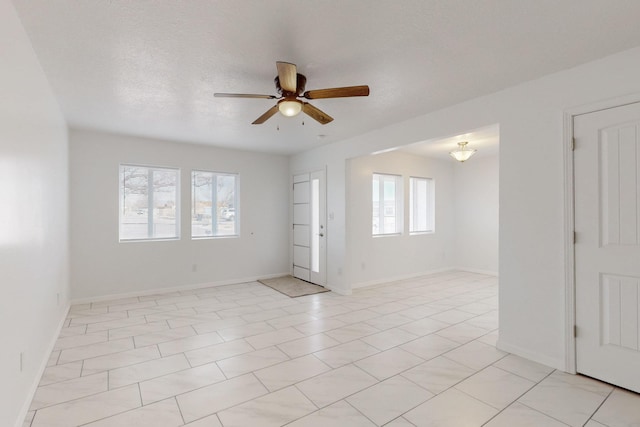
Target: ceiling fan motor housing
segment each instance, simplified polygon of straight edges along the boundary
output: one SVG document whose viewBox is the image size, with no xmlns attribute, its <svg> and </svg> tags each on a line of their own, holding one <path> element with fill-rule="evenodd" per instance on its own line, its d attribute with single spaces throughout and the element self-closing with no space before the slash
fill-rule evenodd
<svg viewBox="0 0 640 427">
<path fill-rule="evenodd" d="M 307 79 L 304 75 L 297 73 L 297 83 L 296 92 L 290 92 L 285 90 L 281 87 L 280 82 L 279 76 L 276 76 L 274 80 L 276 87 L 278 93 L 283 97 L 299 96 L 305 89 Z"/>
</svg>

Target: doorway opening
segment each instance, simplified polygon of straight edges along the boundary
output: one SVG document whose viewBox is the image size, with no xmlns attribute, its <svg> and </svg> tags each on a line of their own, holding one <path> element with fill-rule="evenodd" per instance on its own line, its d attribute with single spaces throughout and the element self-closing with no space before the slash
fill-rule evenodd
<svg viewBox="0 0 640 427">
<path fill-rule="evenodd" d="M 491 125 L 450 137 L 433 139 L 347 160 L 346 176 L 347 184 L 347 227 L 348 264 L 351 287 L 355 288 L 453 269 L 498 276 L 499 196 L 499 125 Z M 467 147 L 478 150 L 474 156 L 463 163 L 454 160 L 448 153 L 457 149 L 459 141 L 468 141 Z"/>
</svg>

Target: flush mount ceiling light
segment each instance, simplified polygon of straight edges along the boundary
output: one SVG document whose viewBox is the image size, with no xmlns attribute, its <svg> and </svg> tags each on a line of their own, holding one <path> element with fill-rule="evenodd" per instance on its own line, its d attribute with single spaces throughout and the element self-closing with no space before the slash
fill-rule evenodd
<svg viewBox="0 0 640 427">
<path fill-rule="evenodd" d="M 452 157 L 458 161 L 463 162 L 469 159 L 478 150 L 465 148 L 469 142 L 465 141 L 463 142 L 458 142 L 458 149 L 449 153 Z"/>
<path fill-rule="evenodd" d="M 278 109 L 281 114 L 287 117 L 293 117 L 299 114 L 302 110 L 302 101 L 295 99 L 286 98 L 278 102 Z"/>
</svg>

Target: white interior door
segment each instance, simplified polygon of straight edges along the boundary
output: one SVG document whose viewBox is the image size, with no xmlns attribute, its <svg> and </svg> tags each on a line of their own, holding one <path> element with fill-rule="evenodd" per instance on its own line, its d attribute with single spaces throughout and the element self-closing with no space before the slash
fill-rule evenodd
<svg viewBox="0 0 640 427">
<path fill-rule="evenodd" d="M 640 132 L 640 104 L 633 104 L 574 117 L 574 135 L 577 141 L 574 153 L 575 210 L 576 322 L 577 327 L 576 348 L 576 365 L 579 372 L 640 393 Z"/>
<path fill-rule="evenodd" d="M 293 276 L 309 282 L 324 286 L 326 282 L 326 242 L 326 191 L 324 170 L 310 173 L 294 175 L 293 180 Z"/>
</svg>

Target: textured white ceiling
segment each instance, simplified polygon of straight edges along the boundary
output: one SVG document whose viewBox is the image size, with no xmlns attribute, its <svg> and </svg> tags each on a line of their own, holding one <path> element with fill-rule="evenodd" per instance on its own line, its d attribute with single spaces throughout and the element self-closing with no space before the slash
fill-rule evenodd
<svg viewBox="0 0 640 427">
<path fill-rule="evenodd" d="M 606 0 L 401 0 L 226 0 L 13 0 L 70 126 L 251 150 L 293 153 L 359 134 L 635 46 L 640 44 L 640 1 Z M 276 60 L 297 63 L 299 72 L 308 76 L 307 89 L 369 84 L 370 97 L 312 101 L 336 120 L 323 127 L 308 117 L 284 118 L 278 114 L 261 126 L 249 124 L 274 104 L 274 100 L 213 98 L 213 92 L 229 92 L 275 94 Z"/>
</svg>

